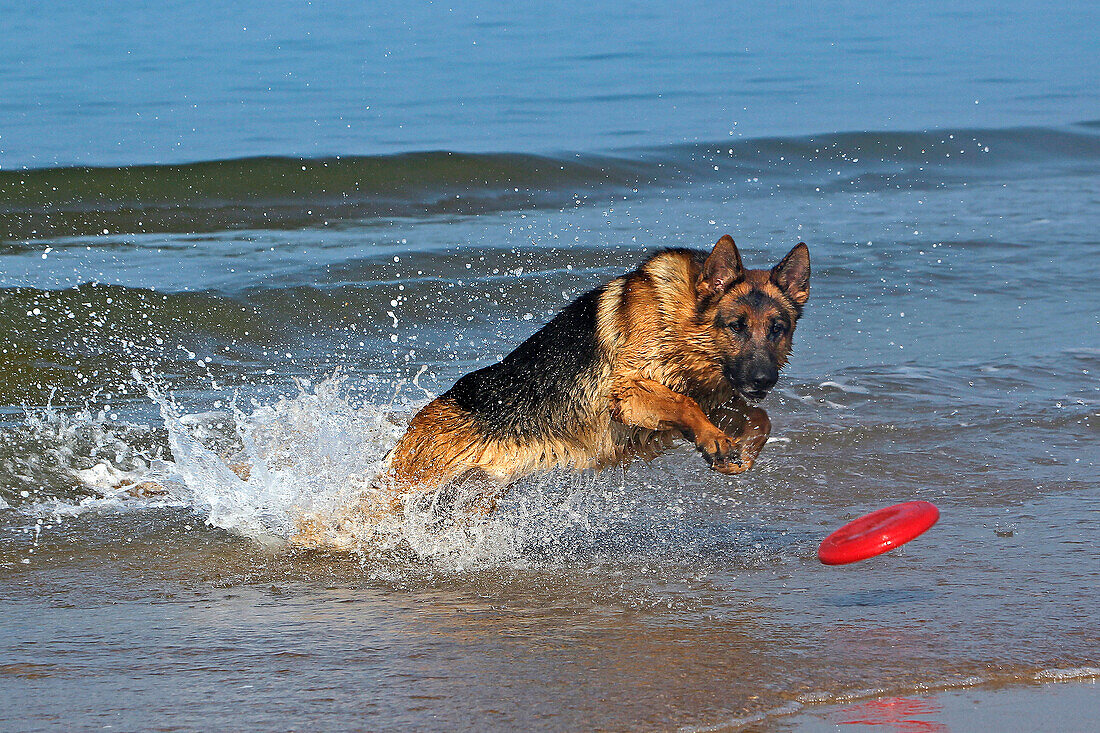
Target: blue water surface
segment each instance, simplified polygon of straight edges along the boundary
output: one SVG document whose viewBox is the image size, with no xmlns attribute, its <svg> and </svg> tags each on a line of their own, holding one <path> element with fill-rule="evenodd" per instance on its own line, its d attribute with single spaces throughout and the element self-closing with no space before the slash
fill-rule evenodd
<svg viewBox="0 0 1100 733">
<path fill-rule="evenodd" d="M 0 2 L 0 168 L 165 163 L 264 155 L 373 154 L 417 150 L 576 152 L 748 137 L 847 131 L 1066 124 L 1100 117 L 1099 5 L 1091 2 L 935 2 L 904 4 L 869 2 L 520 3 L 436 2 L 146 2 L 123 0 L 110 3 L 76 2 L 44 6 L 19 2 Z"/>
</svg>

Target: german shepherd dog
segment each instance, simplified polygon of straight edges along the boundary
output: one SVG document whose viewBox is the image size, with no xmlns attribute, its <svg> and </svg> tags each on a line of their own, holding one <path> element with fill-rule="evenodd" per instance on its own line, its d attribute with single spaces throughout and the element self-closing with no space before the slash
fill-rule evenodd
<svg viewBox="0 0 1100 733">
<path fill-rule="evenodd" d="M 792 334 L 809 294 L 810 261 L 807 245 L 799 243 L 771 270 L 746 270 L 733 239 L 727 234 L 709 251 L 680 248 L 660 250 L 635 269 L 579 297 L 500 362 L 469 373 L 416 414 L 389 456 L 388 472 L 379 484 L 391 511 L 399 512 L 409 498 L 456 486 L 468 487 L 465 511 L 472 515 L 489 514 L 509 485 L 522 476 L 558 467 L 585 470 L 623 464 L 634 457 L 651 458 L 678 438 L 690 440 L 715 471 L 736 475 L 751 468 L 772 428 L 767 414 L 756 405 L 775 384 L 791 350 Z M 298 544 L 310 545 L 311 527 L 302 526 Z M 360 522 L 380 510 L 361 506 Z"/>
</svg>

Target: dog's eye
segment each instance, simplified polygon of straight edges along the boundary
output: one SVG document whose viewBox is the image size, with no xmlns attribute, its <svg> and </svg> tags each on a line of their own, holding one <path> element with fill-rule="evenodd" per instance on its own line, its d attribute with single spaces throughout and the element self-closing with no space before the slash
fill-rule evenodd
<svg viewBox="0 0 1100 733">
<path fill-rule="evenodd" d="M 781 322 L 774 322 L 771 328 L 769 335 L 774 339 L 780 339 L 787 331 L 785 324 Z"/>
<path fill-rule="evenodd" d="M 734 332 L 739 334 L 744 332 L 747 328 L 747 324 L 744 318 L 740 318 L 728 324 L 728 327 Z"/>
</svg>

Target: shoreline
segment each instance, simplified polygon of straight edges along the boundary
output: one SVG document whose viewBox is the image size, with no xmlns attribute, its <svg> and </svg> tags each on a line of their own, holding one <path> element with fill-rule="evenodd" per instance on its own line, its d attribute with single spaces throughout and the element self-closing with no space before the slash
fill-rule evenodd
<svg viewBox="0 0 1100 733">
<path fill-rule="evenodd" d="M 925 689 L 906 692 L 871 689 L 847 693 L 830 700 L 813 700 L 811 694 L 767 711 L 706 725 L 681 727 L 679 733 L 731 733 L 737 731 L 786 731 L 790 733 L 814 733 L 818 731 L 861 730 L 942 732 L 960 730 L 1033 731 L 1037 730 L 1090 731 L 1097 727 L 1086 724 L 1090 719 L 1086 711 L 1093 711 L 1092 721 L 1100 720 L 1100 667 L 1082 666 L 1073 668 L 1041 670 L 1031 679 L 1004 680 L 973 678 L 928 685 Z"/>
<path fill-rule="evenodd" d="M 891 695 L 849 702 L 809 705 L 778 718 L 766 719 L 743 726 L 739 730 L 777 730 L 799 733 L 842 730 L 901 731 L 925 731 L 934 732 L 986 730 L 1009 731 L 1035 731 L 1039 730 L 1080 731 L 1095 730 L 1100 713 L 1100 670 L 1093 670 L 1092 675 L 1027 684 L 982 684 L 921 694 Z"/>
</svg>

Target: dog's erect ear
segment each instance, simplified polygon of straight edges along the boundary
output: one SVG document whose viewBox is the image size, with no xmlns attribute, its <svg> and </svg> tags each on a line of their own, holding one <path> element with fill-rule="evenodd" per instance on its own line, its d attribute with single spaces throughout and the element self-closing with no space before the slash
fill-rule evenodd
<svg viewBox="0 0 1100 733">
<path fill-rule="evenodd" d="M 809 289 L 810 265 L 808 246 L 804 243 L 799 243 L 785 256 L 783 260 L 770 271 L 770 280 L 799 306 L 803 305 L 808 301 Z"/>
<path fill-rule="evenodd" d="M 698 291 L 701 299 L 723 294 L 736 284 L 744 279 L 745 274 L 740 254 L 732 238 L 728 235 L 724 235 L 717 243 L 706 260 L 699 278 Z"/>
</svg>

